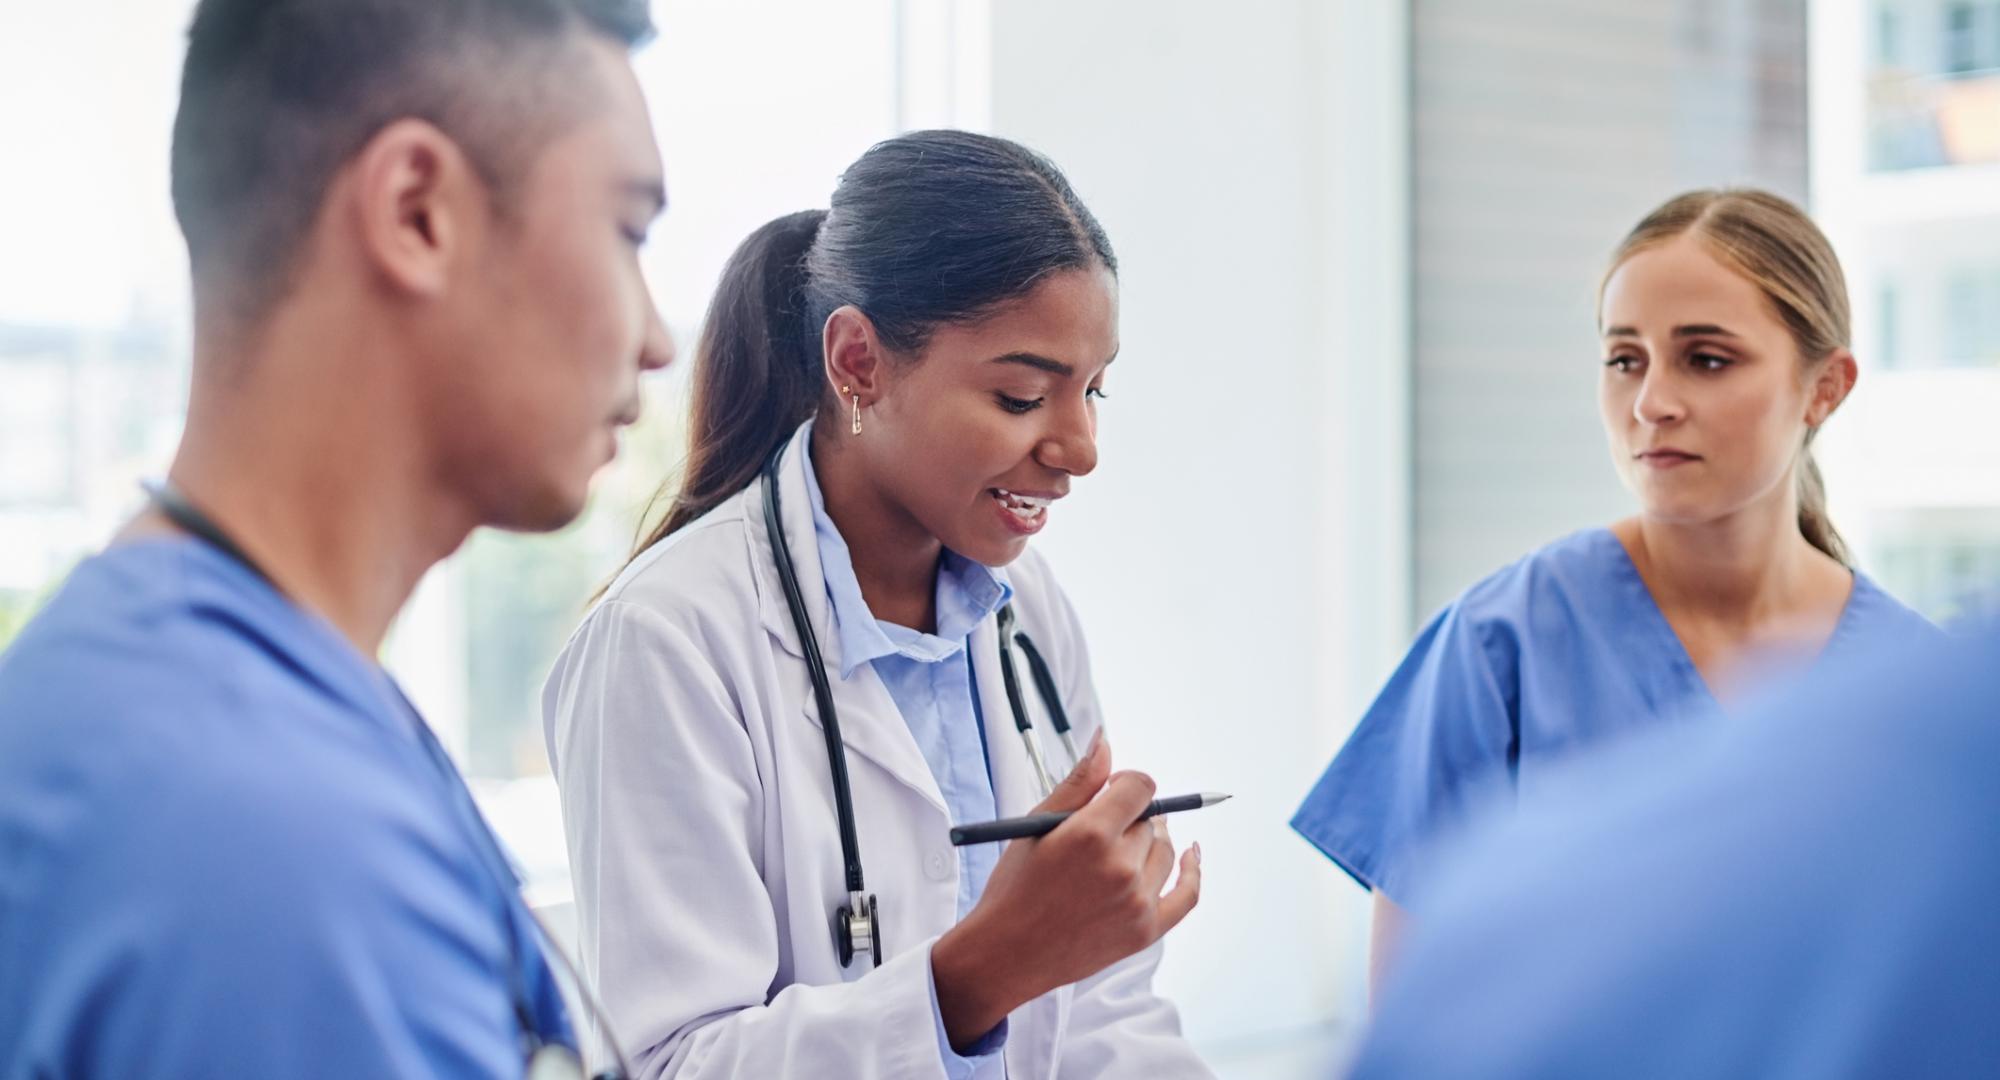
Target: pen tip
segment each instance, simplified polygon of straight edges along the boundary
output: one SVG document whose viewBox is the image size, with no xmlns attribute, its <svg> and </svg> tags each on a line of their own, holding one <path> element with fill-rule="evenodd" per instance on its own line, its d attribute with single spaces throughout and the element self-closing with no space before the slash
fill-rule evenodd
<svg viewBox="0 0 2000 1080">
<path fill-rule="evenodd" d="M 1203 794 L 1203 801 L 1204 805 L 1213 805 L 1232 798 L 1231 794 L 1209 792 Z"/>
</svg>

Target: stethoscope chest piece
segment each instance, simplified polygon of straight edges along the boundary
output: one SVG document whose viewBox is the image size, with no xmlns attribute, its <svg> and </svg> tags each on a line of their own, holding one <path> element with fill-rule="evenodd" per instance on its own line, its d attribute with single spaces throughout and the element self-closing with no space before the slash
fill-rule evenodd
<svg viewBox="0 0 2000 1080">
<path fill-rule="evenodd" d="M 871 955 L 875 968 L 882 965 L 882 951 L 877 900 L 874 894 L 852 893 L 849 904 L 839 905 L 834 914 L 834 933 L 839 963 L 844 968 L 850 965 L 855 956 L 864 953 Z"/>
</svg>

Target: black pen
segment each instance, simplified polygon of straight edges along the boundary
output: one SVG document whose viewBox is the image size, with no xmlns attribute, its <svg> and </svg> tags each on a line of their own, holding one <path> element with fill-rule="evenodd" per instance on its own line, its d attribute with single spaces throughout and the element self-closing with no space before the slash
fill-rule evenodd
<svg viewBox="0 0 2000 1080">
<path fill-rule="evenodd" d="M 1070 817 L 1073 811 L 1034 814 L 956 827 L 950 829 L 950 839 L 954 847 L 1041 836 L 1051 831 Z M 1153 800 L 1138 818 L 1142 820 L 1158 815 L 1198 809 L 1230 799 L 1230 794 L 1203 793 L 1166 797 Z"/>
</svg>

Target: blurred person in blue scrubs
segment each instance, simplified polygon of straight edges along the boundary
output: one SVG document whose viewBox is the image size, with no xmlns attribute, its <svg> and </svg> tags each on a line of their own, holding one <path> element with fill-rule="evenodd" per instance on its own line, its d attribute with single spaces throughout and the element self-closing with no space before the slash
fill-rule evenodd
<svg viewBox="0 0 2000 1080">
<path fill-rule="evenodd" d="M 1432 619 L 1293 819 L 1294 828 L 1376 895 L 1371 984 L 1388 964 L 1429 841 L 1465 821 L 1487 787 L 1528 796 L 1553 760 L 1599 740 L 1725 709 L 1756 684 L 1805 669 L 1834 670 L 1895 643 L 1935 637 L 1938 631 L 1854 569 L 1830 519 L 1810 443 L 1856 385 L 1847 293 L 1839 263 L 1827 239 L 1802 211 L 1779 197 L 1754 190 L 1688 192 L 1655 209 L 1620 244 L 1599 293 L 1600 407 L 1615 468 L 1641 505 L 1637 516 L 1559 539 L 1471 587 Z"/>
<path fill-rule="evenodd" d="M 1759 1078 L 1990 1077 L 2000 1074 L 2000 925 L 1992 910 L 2000 885 L 2000 783 L 2000 623 L 1958 638 L 1832 671 L 1697 733 L 1666 731 L 1564 764 L 1534 797 L 1458 851 L 1441 853 L 1353 1074 L 1358 1078 Z"/>
<path fill-rule="evenodd" d="M 374 658 L 419 577 L 481 525 L 548 531 L 572 519 L 638 405 L 636 377 L 669 361 L 672 347 L 640 273 L 636 247 L 664 203 L 662 165 L 627 50 L 652 32 L 645 0 L 203 0 L 193 18 L 173 139 L 173 203 L 189 247 L 194 295 L 193 375 L 185 435 L 152 507 L 79 568 L 0 660 L 0 1077 L 515 1077 L 575 1043 L 558 987 L 504 856 L 434 737 Z"/>
</svg>

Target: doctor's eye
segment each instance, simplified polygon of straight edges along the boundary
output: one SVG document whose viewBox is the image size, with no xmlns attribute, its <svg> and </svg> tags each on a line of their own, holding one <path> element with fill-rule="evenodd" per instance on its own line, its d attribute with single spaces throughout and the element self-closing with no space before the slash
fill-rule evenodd
<svg viewBox="0 0 2000 1080">
<path fill-rule="evenodd" d="M 1026 399 L 1016 398 L 1006 394 L 996 392 L 996 398 L 1002 408 L 1009 412 L 1017 415 L 1031 412 L 1041 407 L 1044 399 Z"/>
<path fill-rule="evenodd" d="M 1622 373 L 1629 373 L 1644 363 L 1640 358 L 1630 355 L 1617 355 L 1604 360 L 1604 366 L 1608 369 Z"/>
<path fill-rule="evenodd" d="M 1100 401 L 1109 399 L 1109 395 L 1100 387 L 1091 387 L 1086 390 L 1086 398 L 1092 398 Z"/>
<path fill-rule="evenodd" d="M 1699 370 L 1706 372 L 1717 372 L 1734 365 L 1735 361 L 1729 358 L 1710 353 L 1697 353 L 1690 357 L 1690 363 Z"/>
</svg>

